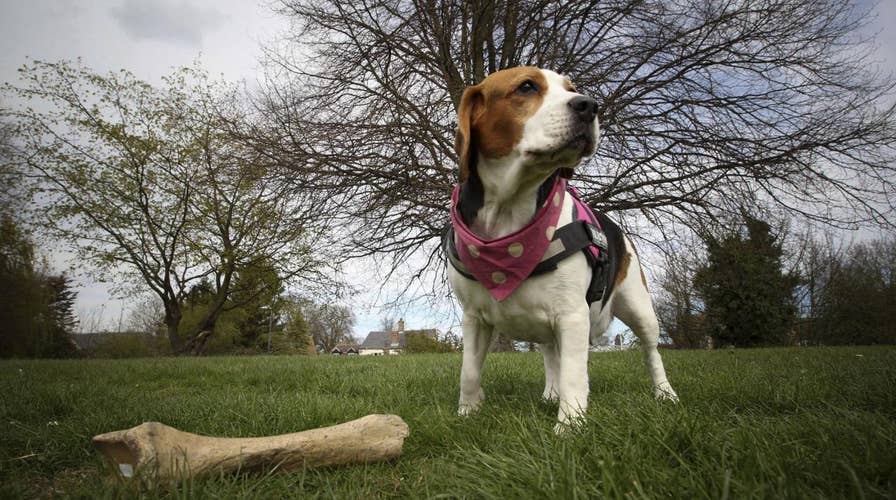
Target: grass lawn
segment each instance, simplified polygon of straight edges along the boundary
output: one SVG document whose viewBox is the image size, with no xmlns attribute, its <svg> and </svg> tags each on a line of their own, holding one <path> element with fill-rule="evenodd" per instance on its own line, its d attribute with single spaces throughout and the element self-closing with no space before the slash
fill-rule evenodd
<svg viewBox="0 0 896 500">
<path fill-rule="evenodd" d="M 347 498 L 388 497 L 556 498 L 621 497 L 731 498 L 896 497 L 896 347 L 662 352 L 670 379 L 682 399 L 679 405 L 654 402 L 638 352 L 592 353 L 590 365 L 591 393 L 587 421 L 580 430 L 558 438 L 552 433 L 557 407 L 540 400 L 543 376 L 539 354 L 492 354 L 488 359 L 484 377 L 486 401 L 481 413 L 464 419 L 455 415 L 461 356 L 453 354 L 383 357 L 238 357 L 0 362 L 0 497 L 70 496 L 79 497 L 207 497 L 230 498 L 323 497 Z M 281 434 L 347 421 L 371 413 L 397 413 L 411 426 L 402 457 L 390 463 L 275 474 L 240 474 L 208 478 L 165 489 L 148 488 L 118 480 L 88 441 L 92 435 L 155 420 L 199 434 L 235 437 Z"/>
</svg>

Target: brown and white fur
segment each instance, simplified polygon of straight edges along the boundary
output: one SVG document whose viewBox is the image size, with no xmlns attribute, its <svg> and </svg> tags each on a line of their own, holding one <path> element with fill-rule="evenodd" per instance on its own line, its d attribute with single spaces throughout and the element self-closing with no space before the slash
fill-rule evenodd
<svg viewBox="0 0 896 500">
<path fill-rule="evenodd" d="M 449 281 L 463 309 L 463 360 L 460 382 L 459 414 L 466 415 L 477 409 L 485 398 L 480 381 L 483 364 L 497 331 L 516 340 L 537 343 L 544 359 L 545 377 L 544 399 L 559 401 L 557 431 L 579 419 L 586 411 L 589 389 L 587 366 L 590 342 L 602 336 L 614 316 L 624 321 L 640 340 L 645 363 L 657 398 L 677 401 L 677 395 L 669 383 L 657 347 L 659 327 L 636 252 L 626 236 L 624 255 L 611 256 L 620 260 L 612 294 L 589 308 L 585 298 L 592 273 L 582 252 L 561 261 L 555 271 L 527 279 L 506 299 L 497 302 L 479 282 L 467 278 L 448 265 Z M 531 67 L 519 67 L 493 73 L 480 84 L 466 89 L 459 106 L 456 147 L 460 160 L 460 176 L 463 187 L 459 207 L 467 225 L 482 239 L 491 240 L 513 233 L 526 225 L 536 215 L 539 187 L 556 172 L 568 178 L 582 158 L 593 153 L 599 136 L 596 101 L 577 93 L 569 80 L 554 72 Z M 558 227 L 572 221 L 572 201 L 566 196 Z"/>
</svg>

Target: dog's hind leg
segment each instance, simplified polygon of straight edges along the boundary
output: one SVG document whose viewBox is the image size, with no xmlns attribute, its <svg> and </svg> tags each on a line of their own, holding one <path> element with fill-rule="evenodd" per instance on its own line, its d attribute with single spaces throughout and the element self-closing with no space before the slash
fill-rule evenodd
<svg viewBox="0 0 896 500">
<path fill-rule="evenodd" d="M 602 308 L 600 301 L 591 305 L 590 316 L 590 346 L 599 345 L 600 340 L 606 332 L 613 318 L 611 311 L 611 303 L 605 304 Z"/>
<path fill-rule="evenodd" d="M 612 308 L 613 314 L 629 326 L 640 341 L 644 363 L 652 382 L 656 398 L 674 401 L 678 401 L 678 397 L 668 381 L 662 360 L 657 348 L 659 336 L 659 325 L 650 296 L 643 279 L 637 257 L 633 255 L 631 264 L 625 277 L 617 286 Z M 633 249 L 629 246 L 629 251 L 634 254 Z"/>
<path fill-rule="evenodd" d="M 493 328 L 479 319 L 465 315 L 462 323 L 463 337 L 463 355 L 460 382 L 459 415 L 467 415 L 478 409 L 484 399 L 484 393 L 481 386 L 481 373 L 485 358 L 491 345 L 493 334 Z"/>
</svg>

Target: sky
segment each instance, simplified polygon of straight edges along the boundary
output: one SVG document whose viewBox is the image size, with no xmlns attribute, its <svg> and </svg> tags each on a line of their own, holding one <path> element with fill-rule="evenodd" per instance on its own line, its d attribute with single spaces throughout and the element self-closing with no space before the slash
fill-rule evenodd
<svg viewBox="0 0 896 500">
<path fill-rule="evenodd" d="M 192 65 L 197 61 L 212 75 L 221 75 L 229 81 L 246 80 L 250 87 L 261 75 L 260 59 L 263 45 L 276 39 L 289 26 L 286 21 L 272 12 L 264 2 L 224 0 L 93 0 L 86 2 L 43 0 L 16 1 L 0 0 L 0 82 L 14 82 L 17 78 L 17 69 L 30 59 L 50 61 L 81 59 L 85 65 L 99 72 L 127 69 L 143 80 L 156 84 L 175 67 Z M 350 302 L 356 314 L 355 336 L 362 339 L 369 331 L 378 329 L 382 316 L 404 317 L 408 328 L 438 328 L 448 330 L 456 319 L 444 310 L 435 312 L 419 305 L 407 305 L 384 310 L 382 304 L 397 296 L 397 285 L 381 290 L 376 272 L 352 272 L 351 281 L 361 292 Z M 120 322 L 126 325 L 128 304 L 136 303 L 134 299 L 119 299 L 110 295 L 107 284 L 92 282 L 76 273 L 78 297 L 75 309 L 85 329 L 102 328 L 117 329 Z M 60 249 L 52 253 L 52 260 L 59 271 L 66 269 L 65 253 Z"/>
<path fill-rule="evenodd" d="M 82 2 L 64 0 L 0 0 L 0 82 L 15 82 L 17 69 L 30 59 L 50 61 L 81 59 L 87 66 L 99 71 L 127 69 L 140 78 L 155 84 L 174 67 L 193 65 L 197 60 L 210 73 L 232 81 L 244 80 L 250 85 L 259 78 L 262 46 L 274 40 L 288 28 L 287 22 L 270 10 L 268 3 L 245 0 L 96 0 Z M 362 339 L 368 331 L 377 329 L 383 314 L 406 318 L 407 328 L 457 328 L 448 309 L 433 312 L 422 305 L 408 305 L 383 312 L 380 307 L 384 301 L 394 297 L 400 284 L 378 290 L 376 272 L 354 273 L 352 280 L 365 291 L 352 301 L 358 319 L 354 333 Z M 114 328 L 124 315 L 122 307 L 128 302 L 110 297 L 106 286 L 79 278 L 81 284 L 76 310 L 85 323 L 101 318 L 104 326 Z M 883 0 L 876 4 L 868 0 L 860 0 L 860 6 L 873 6 L 878 17 L 871 28 L 880 47 L 878 54 L 884 71 L 896 73 L 896 0 Z"/>
</svg>

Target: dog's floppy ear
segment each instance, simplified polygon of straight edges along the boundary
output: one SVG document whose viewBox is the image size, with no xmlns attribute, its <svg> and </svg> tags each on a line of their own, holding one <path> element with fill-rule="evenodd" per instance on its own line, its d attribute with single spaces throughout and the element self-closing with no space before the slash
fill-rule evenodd
<svg viewBox="0 0 896 500">
<path fill-rule="evenodd" d="M 458 156 L 459 168 L 459 182 L 464 183 L 476 167 L 477 157 L 475 139 L 472 133 L 472 123 L 476 114 L 482 103 L 483 98 L 480 86 L 472 86 L 465 89 L 458 107 L 458 126 L 455 138 L 455 150 Z"/>
</svg>

